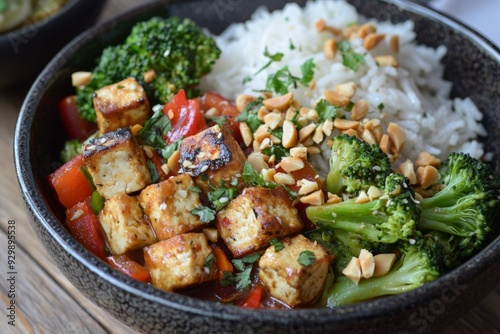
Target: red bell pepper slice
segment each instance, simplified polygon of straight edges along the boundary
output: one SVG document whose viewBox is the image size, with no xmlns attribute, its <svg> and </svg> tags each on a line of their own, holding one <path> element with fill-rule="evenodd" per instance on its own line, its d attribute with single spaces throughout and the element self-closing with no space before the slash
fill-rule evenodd
<svg viewBox="0 0 500 334">
<path fill-rule="evenodd" d="M 233 131 L 234 138 L 239 142 L 243 141 L 242 140 L 239 128 L 239 124 L 236 120 L 240 113 L 233 102 L 221 96 L 221 95 L 210 92 L 205 92 L 198 100 L 200 104 L 200 107 L 203 113 L 205 113 L 212 108 L 216 110 L 214 116 L 218 117 L 222 116 L 225 117 L 228 123 Z"/>
<path fill-rule="evenodd" d="M 93 134 L 97 129 L 96 124 L 92 122 L 87 121 L 81 118 L 80 113 L 78 107 L 76 103 L 76 96 L 72 95 L 62 99 L 57 105 L 59 112 L 60 117 L 63 123 L 67 135 L 69 139 L 77 139 L 83 141 Z"/>
<path fill-rule="evenodd" d="M 88 250 L 101 259 L 105 259 L 106 255 L 104 238 L 100 223 L 91 206 L 89 199 L 78 203 L 66 211 L 66 223 L 70 231 L 77 241 L 81 244 Z"/>
<path fill-rule="evenodd" d="M 264 292 L 264 288 L 260 285 L 255 285 L 243 301 L 241 305 L 241 307 L 252 308 L 259 308 L 261 303 Z"/>
<path fill-rule="evenodd" d="M 182 138 L 185 138 L 195 134 L 207 128 L 207 125 L 201 112 L 199 104 L 197 100 L 193 99 L 188 100 L 186 97 L 185 91 L 181 89 L 172 99 L 169 103 L 165 104 L 163 108 L 163 113 L 169 117 L 172 129 L 167 136 L 167 143 L 170 144 Z"/>
<path fill-rule="evenodd" d="M 130 258 L 126 255 L 113 255 L 115 256 L 110 256 L 106 258 L 109 264 L 111 265 L 116 269 L 128 276 L 136 280 L 146 283 L 150 283 L 150 271 L 145 267 Z"/>
<path fill-rule="evenodd" d="M 67 209 L 72 207 L 78 203 L 84 201 L 92 194 L 93 190 L 89 182 L 82 172 L 81 169 L 84 165 L 82 153 L 75 157 L 63 165 L 58 169 L 48 176 L 48 180 L 53 189 L 55 189 L 58 199 Z"/>
</svg>

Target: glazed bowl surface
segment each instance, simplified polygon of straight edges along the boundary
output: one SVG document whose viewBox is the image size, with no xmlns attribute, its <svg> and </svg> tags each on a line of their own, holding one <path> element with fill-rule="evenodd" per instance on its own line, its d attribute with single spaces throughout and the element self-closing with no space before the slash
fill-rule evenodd
<svg viewBox="0 0 500 334">
<path fill-rule="evenodd" d="M 500 281 L 500 238 L 498 228 L 482 251 L 460 266 L 437 280 L 411 292 L 355 305 L 331 309 L 263 310 L 251 310 L 192 298 L 175 293 L 168 293 L 126 277 L 92 255 L 73 239 L 64 226 L 64 211 L 55 198 L 45 178 L 58 166 L 58 154 L 65 140 L 55 104 L 72 91 L 70 75 L 74 71 L 89 68 L 104 46 L 122 41 L 134 23 L 155 15 L 188 17 L 217 35 L 231 23 L 245 21 L 257 7 L 264 4 L 270 9 L 282 8 L 286 2 L 279 0 L 237 1 L 218 1 L 202 0 L 146 3 L 137 9 L 89 30 L 79 36 L 58 53 L 36 80 L 26 98 L 17 123 L 14 152 L 18 181 L 32 227 L 62 273 L 89 299 L 132 328 L 145 333 L 163 332 L 182 333 L 343 333 L 432 332 L 459 317 L 481 301 Z M 448 52 L 443 61 L 446 67 L 445 78 L 455 84 L 451 95 L 461 97 L 470 96 L 484 113 L 484 126 L 490 135 L 483 139 L 485 151 L 493 155 L 492 163 L 496 170 L 500 170 L 500 87 L 500 56 L 498 48 L 467 27 L 442 14 L 414 3 L 398 0 L 382 0 L 378 1 L 350 0 L 360 13 L 367 17 L 395 22 L 413 20 L 418 42 L 433 47 L 446 44 Z"/>
<path fill-rule="evenodd" d="M 18 28 L 0 33 L 0 88 L 4 88 L 10 85 L 33 81 L 43 69 L 62 48 L 76 36 L 95 23 L 98 16 L 106 2 L 105 0 L 68 0 L 57 12 L 42 20 L 25 24 Z"/>
</svg>

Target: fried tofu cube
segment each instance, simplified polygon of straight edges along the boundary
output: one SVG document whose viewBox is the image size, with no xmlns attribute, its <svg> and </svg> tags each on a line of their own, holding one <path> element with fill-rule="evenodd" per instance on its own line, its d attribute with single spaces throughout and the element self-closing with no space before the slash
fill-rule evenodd
<svg viewBox="0 0 500 334">
<path fill-rule="evenodd" d="M 209 245 L 205 236 L 203 233 L 185 233 L 157 243 L 144 248 L 145 266 L 151 271 L 151 283 L 156 287 L 163 290 L 170 291 L 183 288 L 215 279 L 217 274 L 212 249 Z"/>
<path fill-rule="evenodd" d="M 234 256 L 238 258 L 262 248 L 267 247 L 271 239 L 279 239 L 301 230 L 303 225 L 285 189 L 281 187 L 271 189 L 260 187 L 251 187 L 246 189 L 237 197 L 230 202 L 226 208 L 218 212 L 216 216 L 216 225 L 220 236 Z"/>
<path fill-rule="evenodd" d="M 186 174 L 181 174 L 156 184 L 153 184 L 144 189 L 138 196 L 139 202 L 150 222 L 158 238 L 162 240 L 184 233 L 189 232 L 195 229 L 207 225 L 196 215 L 189 212 L 196 208 L 202 206 L 199 193 L 191 190 L 195 185 L 191 177 Z"/>
<path fill-rule="evenodd" d="M 122 128 L 111 132 L 107 133 L 100 137 L 94 139 L 84 146 L 83 151 L 83 158 L 87 169 L 91 175 L 97 190 L 107 200 L 115 194 L 121 193 L 125 193 L 129 194 L 141 190 L 150 184 L 150 174 L 147 166 L 146 159 L 142 150 L 128 128 Z"/>
<path fill-rule="evenodd" d="M 226 125 L 215 125 L 195 135 L 185 138 L 182 143 L 179 151 L 180 155 L 180 164 L 181 172 L 193 176 L 196 184 L 205 194 L 210 190 L 210 184 L 216 187 L 220 184 L 220 180 L 223 180 L 227 187 L 235 176 L 238 180 L 238 184 L 242 185 L 241 177 L 246 158 L 243 152 L 236 141 L 233 136 L 232 129 Z"/>
<path fill-rule="evenodd" d="M 156 238 L 152 229 L 148 222 L 144 219 L 142 210 L 135 196 L 130 196 L 123 193 L 114 195 L 105 202 L 104 207 L 101 211 L 98 216 L 101 225 L 105 233 L 106 238 L 112 254 L 117 255 L 121 255 L 129 251 L 145 247 L 156 242 Z"/>
<path fill-rule="evenodd" d="M 150 112 L 150 105 L 143 87 L 133 78 L 128 78 L 117 83 L 100 88 L 95 93 L 93 101 L 98 128 L 101 135 L 115 130 L 120 128 L 127 127 L 137 124 L 143 125 L 147 118 Z"/>
<path fill-rule="evenodd" d="M 333 258 L 322 246 L 314 242 L 299 234 L 292 238 L 287 238 L 280 240 L 284 247 L 277 252 L 273 246 L 268 248 L 259 260 L 259 277 L 264 284 L 268 288 L 270 295 L 282 301 L 291 307 L 311 305 L 320 295 L 327 277 L 329 265 Z"/>
</svg>

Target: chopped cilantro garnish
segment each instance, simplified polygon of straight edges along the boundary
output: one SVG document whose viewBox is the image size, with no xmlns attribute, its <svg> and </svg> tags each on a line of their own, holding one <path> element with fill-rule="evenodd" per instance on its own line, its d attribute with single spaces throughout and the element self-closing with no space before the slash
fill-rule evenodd
<svg viewBox="0 0 500 334">
<path fill-rule="evenodd" d="M 222 279 L 220 283 L 222 287 L 227 287 L 235 284 L 237 289 L 243 290 L 249 287 L 251 283 L 251 274 L 254 263 L 261 257 L 261 253 L 256 253 L 244 257 L 240 259 L 233 259 L 232 262 L 237 271 L 236 275 L 230 272 L 223 272 Z"/>
<path fill-rule="evenodd" d="M 383 110 L 385 106 L 384 107 L 384 103 L 380 103 L 377 108 L 378 108 L 381 113 L 382 111 Z"/>
<path fill-rule="evenodd" d="M 275 155 L 275 156 L 278 161 L 285 157 L 289 151 L 289 150 L 279 144 L 275 145 L 273 145 L 269 147 L 262 150 L 262 154 L 263 153 L 269 156 Z"/>
<path fill-rule="evenodd" d="M 275 252 L 278 252 L 284 248 L 284 246 L 281 242 L 280 243 L 278 239 L 272 239 L 271 241 L 270 239 L 270 244 L 275 247 L 274 248 Z"/>
<path fill-rule="evenodd" d="M 151 178 L 151 183 L 157 183 L 159 179 L 159 177 L 158 173 L 154 164 L 151 160 L 147 160 L 147 165 Z"/>
<path fill-rule="evenodd" d="M 251 81 L 252 79 L 253 78 L 249 76 L 245 76 L 242 81 L 242 83 L 243 85 Z"/>
<path fill-rule="evenodd" d="M 202 192 L 200 188 L 198 186 L 195 186 L 188 188 L 188 190 L 196 193 L 200 193 Z"/>
<path fill-rule="evenodd" d="M 219 184 L 217 188 L 214 187 L 210 184 L 211 189 L 208 193 L 208 199 L 217 212 L 221 210 L 228 205 L 231 200 L 236 197 L 237 193 L 237 189 L 230 187 L 225 187 L 224 180 L 221 179 Z"/>
<path fill-rule="evenodd" d="M 221 286 L 224 287 L 228 287 L 235 284 L 236 283 L 235 278 L 235 277 L 232 272 L 224 271 L 222 273 L 222 278 L 220 282 Z"/>
<path fill-rule="evenodd" d="M 162 112 L 161 106 L 158 105 L 153 108 L 154 112 L 153 116 L 145 122 L 144 127 L 138 131 L 137 138 L 142 144 L 149 145 L 155 148 L 163 149 L 166 145 L 164 138 L 167 134 L 172 128 L 169 118 Z"/>
<path fill-rule="evenodd" d="M 260 74 L 259 73 L 261 72 L 272 64 L 272 62 L 276 62 L 281 61 L 284 55 L 283 53 L 279 52 L 274 54 L 270 54 L 266 46 L 264 53 L 264 56 L 270 59 L 269 60 L 262 68 L 260 68 L 254 75 Z"/>
<path fill-rule="evenodd" d="M 207 257 L 204 264 L 204 267 L 211 268 L 213 265 L 215 261 L 215 257 L 213 253 L 210 253 Z"/>
<path fill-rule="evenodd" d="M 316 260 L 314 252 L 307 250 L 300 252 L 300 254 L 298 260 L 299 264 L 306 267 L 311 265 L 314 264 L 315 260 Z"/>
<path fill-rule="evenodd" d="M 183 139 L 180 139 L 169 145 L 167 145 L 161 150 L 161 154 L 165 160 L 168 160 L 173 154 L 176 150 L 179 150 L 182 140 Z"/>
<path fill-rule="evenodd" d="M 239 122 L 246 122 L 252 132 L 255 132 L 261 124 L 260 120 L 258 119 L 257 112 L 262 105 L 263 98 L 260 97 L 255 100 L 249 103 L 245 108 L 235 120 Z"/>
<path fill-rule="evenodd" d="M 300 83 L 305 86 L 309 86 L 310 83 L 313 79 L 314 75 L 314 71 L 315 65 L 313 61 L 313 58 L 310 58 L 300 66 L 302 77 L 300 80 Z"/>
<path fill-rule="evenodd" d="M 212 209 L 206 206 L 198 206 L 190 211 L 190 213 L 194 215 L 199 216 L 201 221 L 206 223 L 210 222 L 215 219 L 215 210 Z"/>
<path fill-rule="evenodd" d="M 353 71 L 357 71 L 360 65 L 365 63 L 365 59 L 363 55 L 358 53 L 354 52 L 351 45 L 346 39 L 337 43 L 337 46 L 340 51 L 342 55 L 342 61 L 343 65 L 353 70 Z"/>
<path fill-rule="evenodd" d="M 293 43 L 293 42 L 290 37 L 289 42 L 289 48 L 290 50 L 294 50 L 296 48 L 294 44 Z"/>
<path fill-rule="evenodd" d="M 335 118 L 338 112 L 338 108 L 334 106 L 328 101 L 324 99 L 322 99 L 316 104 L 315 108 L 320 118 L 321 122 L 323 122 L 329 119 L 331 120 Z"/>
<path fill-rule="evenodd" d="M 242 177 L 244 181 L 247 185 L 249 187 L 255 186 L 259 186 L 267 188 L 272 188 L 276 187 L 276 184 L 270 182 L 264 181 L 264 180 L 257 172 L 252 166 L 250 163 L 246 162 L 245 161 Z"/>
<path fill-rule="evenodd" d="M 227 123 L 227 118 L 223 116 L 212 116 L 207 118 L 209 119 L 209 120 L 217 124 L 222 125 Z"/>
</svg>

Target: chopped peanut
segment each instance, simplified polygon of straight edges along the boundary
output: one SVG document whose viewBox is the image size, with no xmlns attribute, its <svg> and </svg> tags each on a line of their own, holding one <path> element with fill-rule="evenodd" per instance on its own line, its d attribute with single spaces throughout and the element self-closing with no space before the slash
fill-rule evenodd
<svg viewBox="0 0 500 334">
<path fill-rule="evenodd" d="M 415 161 L 415 165 L 418 167 L 423 166 L 432 166 L 438 168 L 441 164 L 441 160 L 429 153 L 429 152 L 424 151 L 420 153 Z"/>
<path fill-rule="evenodd" d="M 251 130 L 247 124 L 245 123 L 247 122 L 240 122 L 239 125 L 239 129 L 243 140 L 245 145 L 248 147 L 249 147 L 251 143 L 252 143 L 253 137 Z"/>
<path fill-rule="evenodd" d="M 131 132 L 133 136 L 137 136 L 138 132 L 143 128 L 143 126 L 139 124 L 136 124 L 131 127 Z"/>
<path fill-rule="evenodd" d="M 347 97 L 350 99 L 353 97 L 356 91 L 356 84 L 353 82 L 348 82 L 346 83 L 340 84 L 335 86 L 335 90 L 337 93 Z"/>
<path fill-rule="evenodd" d="M 354 129 L 358 128 L 360 122 L 351 120 L 339 118 L 337 116 L 334 121 L 334 127 L 340 130 Z"/>
<path fill-rule="evenodd" d="M 358 285 L 359 282 L 362 276 L 361 270 L 361 266 L 358 258 L 354 257 L 352 257 L 348 265 L 343 269 L 342 273 L 357 285 Z"/>
<path fill-rule="evenodd" d="M 156 77 L 156 73 L 154 69 L 150 69 L 144 73 L 143 77 L 145 82 L 147 83 L 151 83 Z"/>
<path fill-rule="evenodd" d="M 382 55 L 374 58 L 375 62 L 380 66 L 389 66 L 397 68 L 399 65 L 399 64 L 396 58 L 392 55 Z"/>
<path fill-rule="evenodd" d="M 167 161 L 167 165 L 170 171 L 177 172 L 179 171 L 180 167 L 180 154 L 178 150 L 176 150 Z"/>
<path fill-rule="evenodd" d="M 330 119 L 326 119 L 323 123 L 322 129 L 323 133 L 327 136 L 330 136 L 333 129 L 333 123 Z"/>
<path fill-rule="evenodd" d="M 291 185 L 295 184 L 296 181 L 295 180 L 291 175 L 279 172 L 278 172 L 273 176 L 273 180 L 278 184 L 285 185 Z"/>
<path fill-rule="evenodd" d="M 399 51 L 399 37 L 400 36 L 396 35 L 391 36 L 391 37 L 389 42 L 391 50 L 395 53 L 398 53 Z"/>
<path fill-rule="evenodd" d="M 298 135 L 299 133 L 299 142 L 303 142 L 304 141 L 314 132 L 316 128 L 315 124 L 312 123 L 300 129 Z"/>
<path fill-rule="evenodd" d="M 293 157 L 297 158 L 306 159 L 307 157 L 307 148 L 302 146 L 300 147 L 292 147 L 290 150 L 290 156 Z"/>
<path fill-rule="evenodd" d="M 423 189 L 426 189 L 437 182 L 439 179 L 439 173 L 435 167 L 431 166 L 421 166 L 417 168 L 417 182 L 421 185 Z"/>
<path fill-rule="evenodd" d="M 269 111 L 265 106 L 261 106 L 258 111 L 257 114 L 257 118 L 262 122 L 264 121 L 264 117 L 269 113 Z"/>
<path fill-rule="evenodd" d="M 327 26 L 326 22 L 322 19 L 318 19 L 314 24 L 314 28 L 319 32 L 322 32 L 326 30 L 327 30 Z"/>
<path fill-rule="evenodd" d="M 279 114 L 274 112 L 271 112 L 264 116 L 264 123 L 272 130 L 276 129 L 277 127 L 281 125 L 281 118 Z"/>
<path fill-rule="evenodd" d="M 304 162 L 303 160 L 299 158 L 289 157 L 285 157 L 281 160 L 280 165 L 280 167 L 288 173 L 295 171 L 300 170 L 305 167 L 304 166 Z"/>
<path fill-rule="evenodd" d="M 348 130 L 344 130 L 343 129 L 342 134 L 346 134 L 350 136 L 354 136 L 358 138 L 359 138 L 358 132 L 354 129 L 346 129 Z"/>
<path fill-rule="evenodd" d="M 302 180 L 297 181 L 297 185 L 301 187 L 300 188 L 298 192 L 299 195 L 305 195 L 310 193 L 319 189 L 318 183 L 314 181 L 310 181 L 306 179 L 302 179 Z"/>
<path fill-rule="evenodd" d="M 373 276 L 375 268 L 375 264 L 374 257 L 372 253 L 365 249 L 361 249 L 358 259 L 359 259 L 362 275 L 363 278 L 369 278 Z"/>
<path fill-rule="evenodd" d="M 376 187 L 374 186 L 370 186 L 368 190 L 367 189 L 367 194 L 370 200 L 373 200 L 379 198 L 381 195 L 382 197 L 382 191 Z"/>
<path fill-rule="evenodd" d="M 252 152 L 247 158 L 247 160 L 254 169 L 259 173 L 264 169 L 268 169 L 269 167 L 265 161 L 264 159 L 264 155 L 262 153 L 258 152 Z"/>
<path fill-rule="evenodd" d="M 316 205 L 320 205 L 324 204 L 325 201 L 323 191 L 319 190 L 304 196 L 300 198 L 300 202 L 304 203 L 305 204 Z"/>
<path fill-rule="evenodd" d="M 342 198 L 335 194 L 329 193 L 328 194 L 328 198 L 326 203 L 331 204 L 339 203 L 342 202 Z"/>
<path fill-rule="evenodd" d="M 333 105 L 339 107 L 346 107 L 350 102 L 350 97 L 341 94 L 335 91 L 331 90 L 325 90 L 324 93 L 325 99 Z"/>
<path fill-rule="evenodd" d="M 86 86 L 91 81 L 92 77 L 92 72 L 79 71 L 77 72 L 72 73 L 71 77 L 72 81 L 72 85 L 73 87 L 77 87 Z"/>
<path fill-rule="evenodd" d="M 406 176 L 409 180 L 410 184 L 414 185 L 415 184 L 417 183 L 417 178 L 415 172 L 413 163 L 408 159 L 402 163 L 401 164 L 399 168 L 400 170 L 402 175 Z"/>
<path fill-rule="evenodd" d="M 260 142 L 264 140 L 265 138 L 269 138 L 270 137 L 270 133 L 268 130 L 268 126 L 265 124 L 261 124 L 257 129 L 254 134 L 254 138 L 258 141 Z"/>
<path fill-rule="evenodd" d="M 377 144 L 377 141 L 375 137 L 371 131 L 367 129 L 364 129 L 361 135 L 361 138 L 366 142 L 370 144 L 370 145 Z"/>
<path fill-rule="evenodd" d="M 369 108 L 368 102 L 364 100 L 358 100 L 354 105 L 351 112 L 351 116 L 352 120 L 359 121 L 362 119 L 367 115 Z"/>
<path fill-rule="evenodd" d="M 359 194 L 354 203 L 361 204 L 365 203 L 370 202 L 370 199 L 366 192 L 362 190 Z"/>
<path fill-rule="evenodd" d="M 320 118 L 318 113 L 315 109 L 311 109 L 307 112 L 306 117 L 309 121 L 313 121 L 315 122 L 319 121 Z"/>
<path fill-rule="evenodd" d="M 316 128 L 313 136 L 312 139 L 315 142 L 313 143 L 319 144 L 323 141 L 324 135 L 322 130 L 323 124 L 319 124 Z"/>
<path fill-rule="evenodd" d="M 373 23 L 369 22 L 370 23 L 366 23 L 360 26 L 357 35 L 358 33 L 358 37 L 363 38 L 365 38 L 368 34 L 373 33 L 374 33 L 377 31 L 377 27 Z"/>
<path fill-rule="evenodd" d="M 349 39 L 358 31 L 359 27 L 357 24 L 351 24 L 353 25 L 349 25 L 343 32 L 343 36 L 347 39 Z"/>
<path fill-rule="evenodd" d="M 375 48 L 385 37 L 385 34 L 371 33 L 369 33 L 366 37 L 363 43 L 364 48 L 367 50 L 371 50 Z"/>
<path fill-rule="evenodd" d="M 374 256 L 374 260 L 375 264 L 374 272 L 372 277 L 377 277 L 382 276 L 388 273 L 392 267 L 396 259 L 396 255 L 393 253 L 389 253 L 385 254 L 378 254 Z"/>
<path fill-rule="evenodd" d="M 264 181 L 269 182 L 274 182 L 274 177 L 276 173 L 276 170 L 273 168 L 269 169 L 264 169 L 261 171 L 261 175 Z"/>
<path fill-rule="evenodd" d="M 264 138 L 261 143 L 259 147 L 261 151 L 262 150 L 263 150 L 267 148 L 271 147 L 272 144 L 270 138 L 268 137 L 269 138 Z"/>
<path fill-rule="evenodd" d="M 400 126 L 395 123 L 391 122 L 392 123 L 389 123 L 387 131 L 391 139 L 391 143 L 393 143 L 395 148 L 397 152 L 400 152 L 405 143 L 407 139 L 406 133 L 405 132 Z"/>
<path fill-rule="evenodd" d="M 324 53 L 326 58 L 330 60 L 331 60 L 335 59 L 337 52 L 337 47 L 336 40 L 334 39 L 329 39 L 324 42 Z"/>
<path fill-rule="evenodd" d="M 282 143 L 283 147 L 288 148 L 294 147 L 297 143 L 299 137 L 298 136 L 298 132 L 294 124 L 290 121 L 286 119 L 283 123 L 283 128 Z"/>
<path fill-rule="evenodd" d="M 307 150 L 308 154 L 319 154 L 321 153 L 321 149 L 316 146 L 311 146 L 307 147 Z"/>
<path fill-rule="evenodd" d="M 390 150 L 390 139 L 389 135 L 385 134 L 383 134 L 380 140 L 379 145 L 380 149 L 385 153 L 388 154 Z"/>
<path fill-rule="evenodd" d="M 250 103 L 254 101 L 255 101 L 255 97 L 254 97 L 250 95 L 243 94 L 238 96 L 237 97 L 235 102 L 236 104 L 236 106 L 239 112 L 242 112 L 248 105 Z"/>
<path fill-rule="evenodd" d="M 273 110 L 278 109 L 276 110 L 284 111 L 289 108 L 291 103 L 293 99 L 293 94 L 294 93 L 291 92 L 287 93 L 287 94 L 263 100 L 263 105 L 269 110 Z"/>
<path fill-rule="evenodd" d="M 216 228 L 203 228 L 202 231 L 205 235 L 209 241 L 216 243 L 218 239 L 218 232 Z"/>
</svg>

